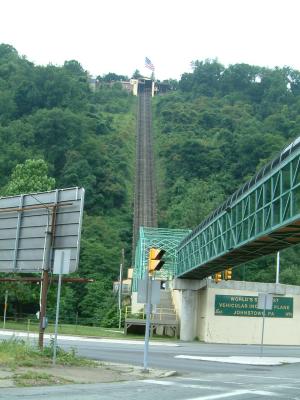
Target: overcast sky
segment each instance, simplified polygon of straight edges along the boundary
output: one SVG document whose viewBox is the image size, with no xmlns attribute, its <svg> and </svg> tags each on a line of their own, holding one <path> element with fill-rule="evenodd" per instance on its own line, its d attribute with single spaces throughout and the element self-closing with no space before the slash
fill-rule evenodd
<svg viewBox="0 0 300 400">
<path fill-rule="evenodd" d="M 300 25 L 299 20 L 300 0 L 111 0 L 0 0 L 0 43 L 8 43 L 15 47 L 19 53 L 37 64 L 51 64 L 61 65 L 66 60 L 76 59 L 93 75 L 102 75 L 109 72 L 131 75 L 136 68 L 145 74 L 144 61 L 146 55 L 155 66 L 157 79 L 174 78 L 178 79 L 182 73 L 190 71 L 190 61 L 216 58 L 225 65 L 242 62 L 269 67 L 287 65 L 300 70 L 299 36 Z"/>
</svg>

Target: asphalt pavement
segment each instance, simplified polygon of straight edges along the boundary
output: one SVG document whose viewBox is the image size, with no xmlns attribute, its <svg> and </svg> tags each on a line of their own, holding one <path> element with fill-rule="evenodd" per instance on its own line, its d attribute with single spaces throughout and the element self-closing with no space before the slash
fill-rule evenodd
<svg viewBox="0 0 300 400">
<path fill-rule="evenodd" d="M 83 385 L 68 385 L 60 387 L 9 389 L 1 389 L 0 399 L 16 400 L 24 397 L 29 400 L 44 399 L 88 400 L 117 399 L 127 400 L 136 397 L 147 400 L 159 396 L 165 400 L 185 400 L 244 399 L 250 399 L 271 398 L 300 400 L 300 363 L 269 366 L 235 364 L 204 360 L 183 358 L 177 356 L 222 357 L 239 356 L 244 358 L 260 356 L 260 346 L 248 345 L 207 344 L 196 342 L 187 343 L 170 341 L 166 342 L 153 342 L 149 350 L 149 367 L 177 371 L 177 376 L 155 380 L 147 379 L 140 381 L 122 383 Z M 142 366 L 143 358 L 143 341 L 121 341 L 74 337 L 70 338 L 61 336 L 57 343 L 65 349 L 75 348 L 79 355 L 98 360 L 138 365 Z M 285 357 L 300 358 L 300 346 L 264 346 L 264 357 Z M 0 338 L 6 338 L 12 335 L 4 334 L 0 330 Z"/>
<path fill-rule="evenodd" d="M 184 376 L 155 380 L 147 379 L 139 381 L 120 383 L 80 385 L 68 385 L 56 387 L 23 388 L 1 389 L 0 396 L 0 400 L 18 400 L 22 399 L 31 400 L 39 400 L 43 399 L 52 400 L 62 399 L 67 400 L 129 400 L 136 399 L 151 400 L 159 398 L 166 400 L 207 400 L 230 399 L 242 400 L 265 399 L 278 399 L 293 400 L 300 399 L 300 378 L 280 378 L 267 375 L 262 377 L 259 371 L 246 374 L 241 373 L 229 374 L 204 374 Z"/>
</svg>

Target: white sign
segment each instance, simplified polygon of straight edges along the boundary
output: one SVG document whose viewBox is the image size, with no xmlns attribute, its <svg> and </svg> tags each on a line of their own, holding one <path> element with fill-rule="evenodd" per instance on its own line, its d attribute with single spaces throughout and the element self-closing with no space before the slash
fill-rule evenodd
<svg viewBox="0 0 300 400">
<path fill-rule="evenodd" d="M 273 295 L 271 294 L 263 293 L 259 293 L 258 295 L 258 299 L 257 308 L 259 309 L 272 310 L 273 306 Z"/>
<path fill-rule="evenodd" d="M 156 280 L 152 280 L 151 283 L 151 303 L 152 305 L 156 305 L 160 303 L 160 281 Z M 138 285 L 137 302 L 146 304 L 147 302 L 146 296 L 147 288 L 146 290 L 147 280 L 143 279 L 144 280 L 140 279 L 139 281 L 138 279 Z"/>
<path fill-rule="evenodd" d="M 63 249 L 61 250 L 55 250 L 54 257 L 54 261 L 53 274 L 59 275 L 62 274 L 69 274 L 70 272 L 71 253 L 71 249 Z"/>
</svg>

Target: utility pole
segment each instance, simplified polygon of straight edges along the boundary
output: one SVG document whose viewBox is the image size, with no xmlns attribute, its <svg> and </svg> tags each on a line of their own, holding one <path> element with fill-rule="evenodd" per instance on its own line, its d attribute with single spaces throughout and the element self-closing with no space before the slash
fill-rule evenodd
<svg viewBox="0 0 300 400">
<path fill-rule="evenodd" d="M 43 271 L 42 276 L 41 297 L 40 301 L 39 328 L 39 340 L 38 342 L 40 349 L 43 349 L 44 334 L 47 324 L 46 318 L 47 296 L 49 284 L 49 271 L 51 259 L 52 239 L 52 232 L 47 229 L 46 234 L 44 252 Z"/>
<path fill-rule="evenodd" d="M 44 270 L 42 276 L 41 297 L 40 311 L 39 318 L 40 323 L 39 326 L 39 345 L 40 349 L 43 349 L 43 345 L 44 333 L 46 326 L 46 313 L 47 295 L 49 284 L 49 274 L 48 270 Z"/>
<path fill-rule="evenodd" d="M 8 295 L 8 290 L 6 290 L 5 293 L 4 309 L 3 322 L 3 329 L 5 329 L 6 323 L 6 315 L 7 311 Z"/>
<path fill-rule="evenodd" d="M 121 254 L 121 259 L 119 277 L 119 294 L 118 299 L 119 317 L 119 329 L 121 329 L 122 313 L 122 293 L 123 283 L 122 285 L 123 277 L 124 264 L 125 260 L 124 249 L 123 247 Z"/>
</svg>

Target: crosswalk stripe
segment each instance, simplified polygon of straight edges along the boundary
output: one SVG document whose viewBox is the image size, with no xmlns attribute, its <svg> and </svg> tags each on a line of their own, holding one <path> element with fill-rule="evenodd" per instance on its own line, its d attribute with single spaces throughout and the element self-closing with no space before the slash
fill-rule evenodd
<svg viewBox="0 0 300 400">
<path fill-rule="evenodd" d="M 242 395 L 245 394 L 254 394 L 263 396 L 274 397 L 278 396 L 276 393 L 263 391 L 240 390 L 235 390 L 237 391 L 233 391 L 221 394 L 216 394 L 205 396 L 200 396 L 200 397 L 185 399 L 188 400 L 215 400 Z"/>
</svg>

